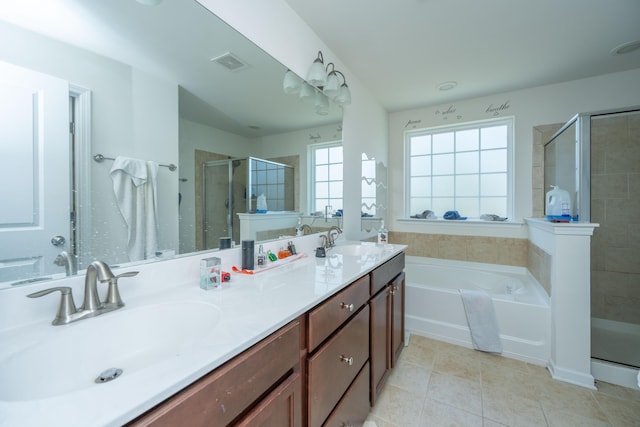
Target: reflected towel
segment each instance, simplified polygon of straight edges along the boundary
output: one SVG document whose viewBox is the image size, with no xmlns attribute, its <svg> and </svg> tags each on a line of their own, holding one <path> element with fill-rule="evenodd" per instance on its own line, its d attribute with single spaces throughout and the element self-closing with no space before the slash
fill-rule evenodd
<svg viewBox="0 0 640 427">
<path fill-rule="evenodd" d="M 119 156 L 114 161 L 110 173 L 113 183 L 114 193 L 118 207 L 127 225 L 128 233 L 127 253 L 130 261 L 146 259 L 154 257 L 157 249 L 157 212 L 156 191 L 158 163 Z"/>
<path fill-rule="evenodd" d="M 487 352 L 502 353 L 502 344 L 499 336 L 499 332 L 491 296 L 484 291 L 459 289 L 460 291 L 471 334 L 474 349 Z"/>
</svg>

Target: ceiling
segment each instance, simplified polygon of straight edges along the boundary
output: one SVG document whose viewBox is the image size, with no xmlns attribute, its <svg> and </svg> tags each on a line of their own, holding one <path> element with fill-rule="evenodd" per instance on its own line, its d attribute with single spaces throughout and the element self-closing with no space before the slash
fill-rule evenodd
<svg viewBox="0 0 640 427">
<path fill-rule="evenodd" d="M 612 55 L 611 50 L 624 43 L 640 39 L 640 0 L 541 0 L 531 1 L 509 0 L 348 0 L 285 0 L 344 64 L 372 93 L 388 111 L 396 111 L 446 103 L 469 98 L 561 82 L 632 69 L 640 67 L 640 50 L 621 55 Z M 449 81 L 457 82 L 457 86 L 447 91 L 439 90 L 438 85 Z"/>
<path fill-rule="evenodd" d="M 194 0 L 164 0 L 156 6 L 146 6 L 134 0 L 21 0 L 17 2 L 0 2 L 0 20 L 96 53 L 130 65 L 178 85 L 181 117 L 250 138 L 272 135 L 342 122 L 342 108 L 332 104 L 327 115 L 316 115 L 313 103 L 302 105 L 297 96 L 284 94 L 282 85 L 286 68 Z M 212 59 L 231 53 L 247 66 L 237 70 L 230 70 Z"/>
</svg>

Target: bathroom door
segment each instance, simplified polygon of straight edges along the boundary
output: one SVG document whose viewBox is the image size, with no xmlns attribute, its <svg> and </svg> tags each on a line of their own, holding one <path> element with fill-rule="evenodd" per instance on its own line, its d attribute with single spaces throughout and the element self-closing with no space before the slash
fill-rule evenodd
<svg viewBox="0 0 640 427">
<path fill-rule="evenodd" d="M 67 249 L 70 230 L 69 213 L 69 87 L 66 81 L 0 61 L 0 262 L 0 281 L 12 281 L 27 277 L 39 276 L 63 271 L 52 262 L 60 251 Z"/>
</svg>

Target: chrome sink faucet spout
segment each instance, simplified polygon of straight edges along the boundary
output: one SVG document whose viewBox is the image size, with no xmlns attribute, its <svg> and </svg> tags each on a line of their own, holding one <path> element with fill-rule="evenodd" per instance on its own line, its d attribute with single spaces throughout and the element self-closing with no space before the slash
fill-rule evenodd
<svg viewBox="0 0 640 427">
<path fill-rule="evenodd" d="M 56 287 L 47 289 L 27 295 L 27 297 L 36 298 L 49 294 L 56 291 L 60 291 L 61 295 L 61 299 L 56 316 L 52 322 L 53 325 L 61 325 L 71 323 L 85 318 L 94 317 L 120 308 L 125 305 L 120 296 L 119 291 L 117 286 L 117 282 L 120 277 L 131 277 L 137 275 L 139 272 L 126 272 L 119 275 L 115 276 L 107 264 L 101 261 L 94 261 L 87 267 L 85 281 L 84 297 L 82 306 L 77 310 L 73 299 L 71 287 Z M 101 303 L 98 293 L 97 286 L 98 280 L 102 283 L 108 283 L 109 287 L 105 301 Z"/>
<path fill-rule="evenodd" d="M 342 231 L 340 227 L 336 226 L 331 226 L 327 232 L 326 243 L 326 248 L 331 248 L 335 246 L 335 241 L 340 234 L 342 234 Z"/>
<path fill-rule="evenodd" d="M 66 276 L 76 275 L 78 271 L 77 261 L 77 257 L 73 254 L 66 251 L 62 251 L 54 260 L 54 264 L 60 266 L 64 266 L 65 270 Z"/>
</svg>

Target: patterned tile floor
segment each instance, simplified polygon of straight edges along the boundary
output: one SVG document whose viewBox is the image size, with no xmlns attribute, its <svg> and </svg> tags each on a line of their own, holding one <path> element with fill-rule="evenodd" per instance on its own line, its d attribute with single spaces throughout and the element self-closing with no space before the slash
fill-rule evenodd
<svg viewBox="0 0 640 427">
<path fill-rule="evenodd" d="M 390 377 L 368 419 L 377 423 L 378 427 L 451 426 L 495 427 L 506 426 L 597 427 L 604 426 L 640 426 L 640 391 L 601 382 L 597 382 L 598 392 L 551 379 L 546 368 L 433 340 L 411 334 L 409 345 L 403 350 L 397 366 Z"/>
</svg>

